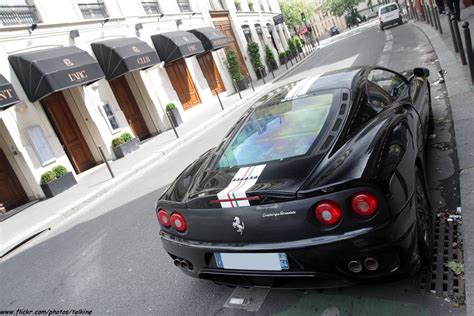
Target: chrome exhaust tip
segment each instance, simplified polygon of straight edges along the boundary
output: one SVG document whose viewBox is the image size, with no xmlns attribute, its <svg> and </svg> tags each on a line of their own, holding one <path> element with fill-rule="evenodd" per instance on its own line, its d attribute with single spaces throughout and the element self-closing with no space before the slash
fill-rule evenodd
<svg viewBox="0 0 474 316">
<path fill-rule="evenodd" d="M 180 261 L 179 259 L 175 259 L 173 262 L 175 266 L 179 267 L 181 262 Z"/>
<path fill-rule="evenodd" d="M 182 260 L 180 264 L 181 268 L 188 270 L 189 270 L 189 265 L 187 261 L 186 260 Z"/>
<path fill-rule="evenodd" d="M 379 265 L 378 260 L 375 258 L 371 257 L 367 257 L 364 261 L 364 265 L 366 269 L 370 271 L 374 271 L 378 269 Z"/>
<path fill-rule="evenodd" d="M 348 264 L 348 266 L 347 266 L 349 270 L 350 271 L 354 273 L 359 273 L 361 272 L 363 268 L 361 262 L 358 260 L 351 260 Z"/>
</svg>

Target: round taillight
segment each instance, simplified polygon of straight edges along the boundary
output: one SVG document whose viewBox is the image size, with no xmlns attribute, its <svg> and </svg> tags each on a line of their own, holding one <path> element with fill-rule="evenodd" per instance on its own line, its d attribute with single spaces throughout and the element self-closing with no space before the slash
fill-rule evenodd
<svg viewBox="0 0 474 316">
<path fill-rule="evenodd" d="M 166 227 L 170 227 L 171 225 L 170 217 L 166 211 L 162 209 L 161 209 L 157 212 L 157 216 L 159 221 L 162 226 Z"/>
<path fill-rule="evenodd" d="M 373 194 L 368 192 L 361 192 L 363 193 L 358 193 L 353 196 L 351 201 L 351 205 L 354 212 L 359 215 L 366 217 L 372 216 L 377 211 L 378 207 L 378 201 L 377 197 Z"/>
<path fill-rule="evenodd" d="M 315 210 L 315 215 L 318 220 L 322 223 L 326 225 L 334 225 L 338 223 L 342 217 L 342 213 L 340 207 L 335 202 L 331 201 L 322 201 L 317 204 Z"/>
<path fill-rule="evenodd" d="M 172 214 L 170 219 L 171 223 L 171 224 L 176 230 L 180 232 L 184 232 L 187 228 L 187 224 L 185 218 L 179 213 L 176 212 Z"/>
</svg>

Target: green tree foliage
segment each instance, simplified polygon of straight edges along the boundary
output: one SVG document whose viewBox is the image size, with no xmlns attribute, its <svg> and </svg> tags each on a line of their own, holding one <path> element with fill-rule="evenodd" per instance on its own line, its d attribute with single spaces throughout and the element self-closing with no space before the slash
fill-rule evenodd
<svg viewBox="0 0 474 316">
<path fill-rule="evenodd" d="M 322 8 L 324 13 L 329 13 L 336 16 L 341 16 L 345 14 L 346 14 L 356 15 L 355 7 L 363 0 L 325 0 Z"/>
<path fill-rule="evenodd" d="M 228 50 L 226 54 L 229 72 L 230 72 L 232 79 L 236 80 L 237 81 L 243 80 L 244 78 L 241 72 L 239 59 L 238 60 L 236 52 L 233 50 Z"/>
<path fill-rule="evenodd" d="M 308 22 L 314 20 L 315 14 L 315 2 L 308 0 L 279 0 L 280 7 L 286 23 L 290 29 L 297 28 L 303 24 L 301 16 L 302 11 L 304 13 Z"/>
<path fill-rule="evenodd" d="M 253 66 L 255 71 L 257 71 L 264 68 L 262 63 L 258 44 L 255 42 L 250 42 L 247 47 L 250 60 Z"/>
<path fill-rule="evenodd" d="M 265 58 L 267 65 L 272 65 L 277 62 L 276 61 L 273 52 L 269 46 L 267 45 L 265 45 Z"/>
</svg>

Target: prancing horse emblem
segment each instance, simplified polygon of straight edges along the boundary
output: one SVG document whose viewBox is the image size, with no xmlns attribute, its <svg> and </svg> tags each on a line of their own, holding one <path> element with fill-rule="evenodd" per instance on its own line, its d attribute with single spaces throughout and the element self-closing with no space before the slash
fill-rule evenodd
<svg viewBox="0 0 474 316">
<path fill-rule="evenodd" d="M 242 236 L 245 226 L 243 221 L 241 222 L 239 218 L 240 217 L 235 217 L 233 223 L 233 227 L 236 228 L 237 232 L 241 234 Z"/>
</svg>

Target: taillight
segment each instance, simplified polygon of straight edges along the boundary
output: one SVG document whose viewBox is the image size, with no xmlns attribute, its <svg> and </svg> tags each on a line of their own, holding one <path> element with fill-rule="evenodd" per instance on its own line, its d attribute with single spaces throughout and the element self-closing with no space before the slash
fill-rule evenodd
<svg viewBox="0 0 474 316">
<path fill-rule="evenodd" d="M 163 227 L 170 227 L 171 225 L 170 217 L 166 211 L 162 209 L 161 209 L 157 212 L 157 216 L 160 223 Z"/>
<path fill-rule="evenodd" d="M 373 194 L 369 192 L 362 192 L 356 194 L 352 197 L 351 204 L 353 210 L 356 214 L 367 217 L 373 215 L 377 211 L 378 207 L 378 201 L 377 197 Z"/>
<path fill-rule="evenodd" d="M 333 225 L 337 224 L 340 220 L 342 216 L 342 213 L 340 207 L 335 202 L 331 201 L 322 201 L 317 204 L 315 208 L 315 215 L 318 220 L 319 221 L 323 224 L 328 225 Z"/>
<path fill-rule="evenodd" d="M 177 231 L 182 232 L 186 231 L 187 227 L 187 224 L 185 219 L 180 213 L 176 212 L 174 212 L 171 216 L 170 220 L 171 224 Z"/>
</svg>

